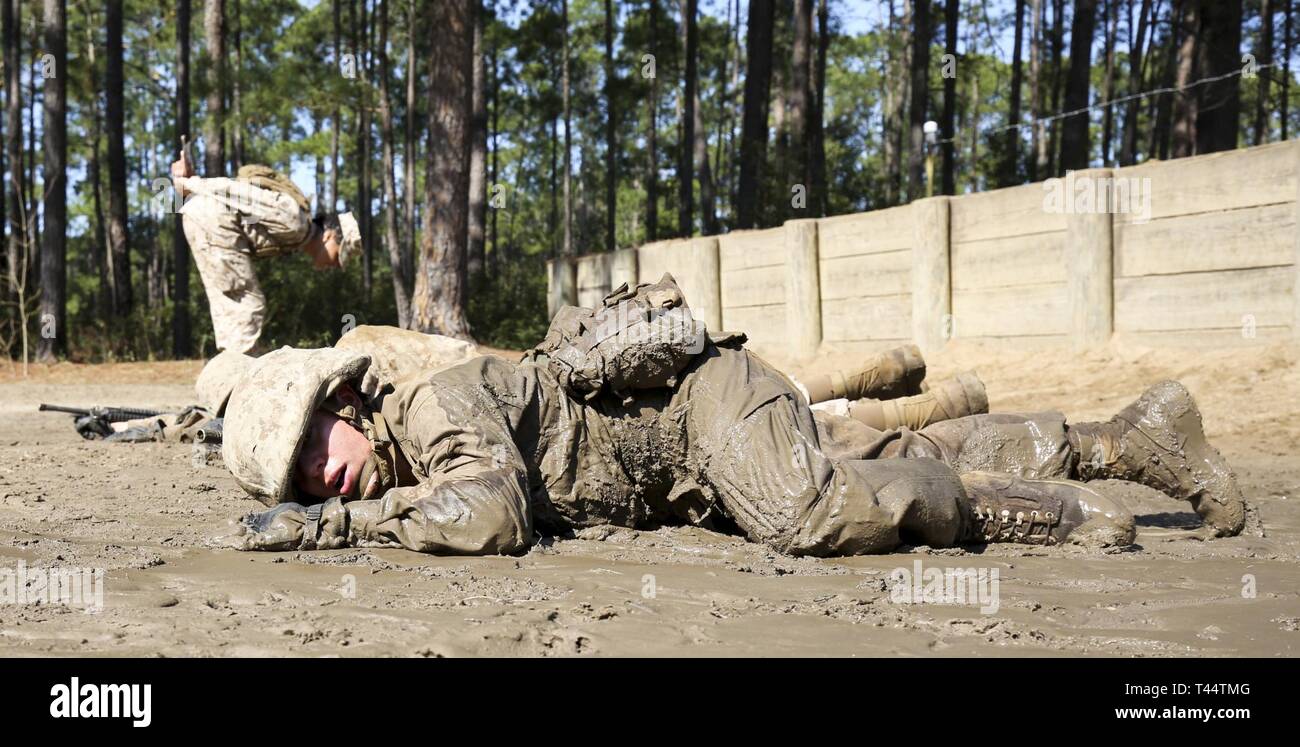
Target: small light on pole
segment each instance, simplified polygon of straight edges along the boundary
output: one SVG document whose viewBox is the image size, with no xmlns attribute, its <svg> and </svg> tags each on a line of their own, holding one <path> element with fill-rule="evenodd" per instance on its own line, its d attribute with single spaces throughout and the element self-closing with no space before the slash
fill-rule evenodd
<svg viewBox="0 0 1300 747">
<path fill-rule="evenodd" d="M 938 142 L 938 124 L 933 120 L 927 120 L 923 126 L 923 131 L 925 136 L 926 154 L 926 193 L 928 198 L 933 195 L 934 166 L 934 155 L 935 147 Z"/>
</svg>

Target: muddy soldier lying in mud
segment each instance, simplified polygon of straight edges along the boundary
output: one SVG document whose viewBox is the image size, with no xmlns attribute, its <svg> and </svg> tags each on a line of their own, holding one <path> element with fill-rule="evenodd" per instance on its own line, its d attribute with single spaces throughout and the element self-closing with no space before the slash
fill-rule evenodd
<svg viewBox="0 0 1300 747">
<path fill-rule="evenodd" d="M 238 383 L 227 407 L 223 458 L 243 489 L 273 508 L 241 519 L 216 541 L 248 551 L 386 545 L 439 554 L 511 554 L 529 547 L 537 533 L 561 536 L 593 524 L 643 528 L 682 522 L 740 534 L 789 554 L 824 556 L 887 552 L 904 543 L 938 547 L 987 542 L 1131 544 L 1134 519 L 1113 494 L 1116 480 L 1134 481 L 1191 503 L 1211 534 L 1235 535 L 1245 522 L 1243 500 L 1228 465 L 1204 437 L 1199 411 L 1186 389 L 1174 382 L 1157 383 L 1108 422 L 1067 424 L 1060 414 L 984 414 L 945 420 L 920 428 L 874 429 L 853 418 L 812 410 L 793 383 L 743 346 L 744 336 L 710 335 L 690 313 L 676 284 L 667 275 L 660 283 L 614 293 L 598 311 L 566 307 L 556 318 L 545 341 L 516 363 L 488 356 L 385 386 L 371 399 L 357 392 L 370 361 L 353 351 L 280 349 L 259 359 Z"/>
</svg>

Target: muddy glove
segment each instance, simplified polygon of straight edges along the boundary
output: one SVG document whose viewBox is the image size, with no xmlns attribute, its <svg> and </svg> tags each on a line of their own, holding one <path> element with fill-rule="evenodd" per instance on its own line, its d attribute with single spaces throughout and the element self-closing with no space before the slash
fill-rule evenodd
<svg viewBox="0 0 1300 747">
<path fill-rule="evenodd" d="M 212 538 L 212 544 L 245 551 L 271 551 L 333 549 L 348 546 L 348 510 L 341 497 L 335 497 L 321 504 L 306 506 L 296 503 L 284 503 L 261 513 L 251 513 L 232 523 L 228 530 Z"/>
<path fill-rule="evenodd" d="M 76 417 L 74 423 L 75 431 L 85 439 L 90 440 L 101 439 L 113 434 L 113 430 L 104 415 L 85 415 Z"/>
</svg>

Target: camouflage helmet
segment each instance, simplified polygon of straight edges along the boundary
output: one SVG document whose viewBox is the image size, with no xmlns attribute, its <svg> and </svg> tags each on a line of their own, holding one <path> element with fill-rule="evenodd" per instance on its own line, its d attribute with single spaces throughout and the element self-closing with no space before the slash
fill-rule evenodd
<svg viewBox="0 0 1300 747">
<path fill-rule="evenodd" d="M 313 413 L 340 384 L 359 379 L 370 365 L 370 357 L 359 353 L 331 348 L 295 349 L 287 346 L 256 359 L 239 382 L 226 407 L 222 456 L 237 482 L 253 497 L 270 507 L 293 499 L 293 471 Z"/>
<path fill-rule="evenodd" d="M 195 388 L 199 403 L 206 408 L 215 417 L 221 417 L 235 385 L 241 376 L 256 359 L 243 353 L 232 350 L 224 350 L 207 362 L 197 378 Z"/>
</svg>

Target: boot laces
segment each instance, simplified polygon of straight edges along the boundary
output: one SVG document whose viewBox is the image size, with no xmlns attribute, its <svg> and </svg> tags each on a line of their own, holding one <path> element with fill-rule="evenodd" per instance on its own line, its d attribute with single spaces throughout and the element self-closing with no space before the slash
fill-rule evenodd
<svg viewBox="0 0 1300 747">
<path fill-rule="evenodd" d="M 1056 544 L 1057 540 L 1051 534 L 1051 529 L 1056 523 L 1056 515 L 1053 511 L 1028 510 L 1019 510 L 1013 514 L 1010 509 L 1004 508 L 1000 510 L 987 506 L 982 507 L 977 505 L 974 509 L 975 517 L 979 525 L 979 531 L 985 542 L 1018 542 L 1032 544 Z"/>
</svg>

